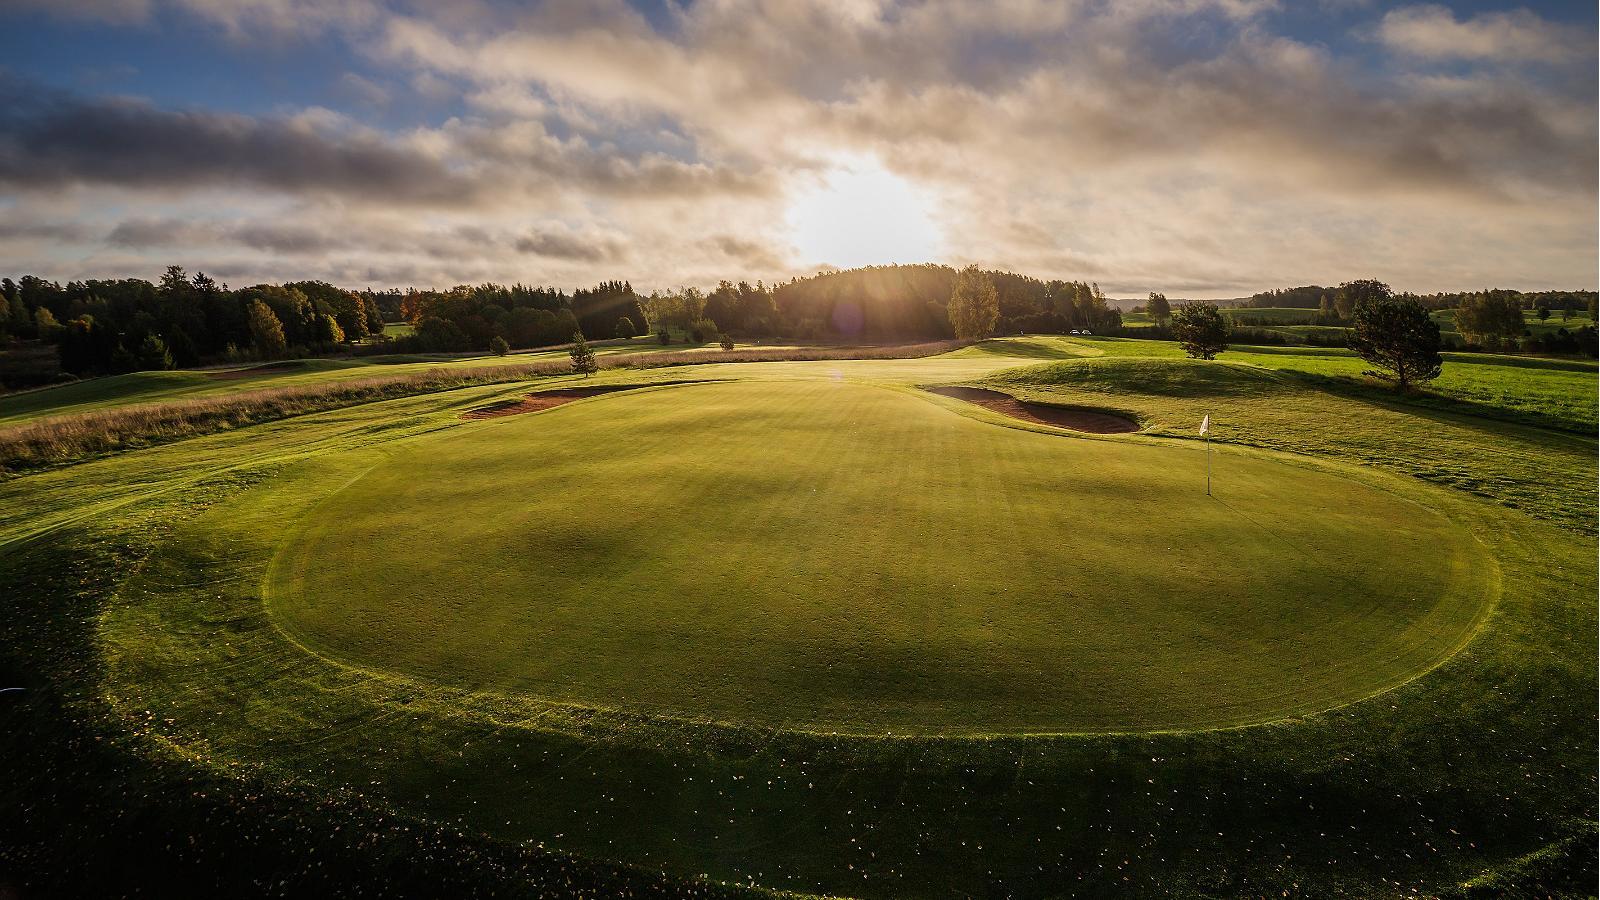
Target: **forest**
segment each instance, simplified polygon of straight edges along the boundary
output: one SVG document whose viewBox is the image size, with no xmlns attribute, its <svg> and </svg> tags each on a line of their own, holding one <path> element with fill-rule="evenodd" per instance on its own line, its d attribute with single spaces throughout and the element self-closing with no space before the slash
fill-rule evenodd
<svg viewBox="0 0 1600 900">
<path fill-rule="evenodd" d="M 351 290 L 312 280 L 231 289 L 206 275 L 171 265 L 156 283 L 136 278 L 72 281 L 64 285 L 29 275 L 0 279 L 0 342 L 37 341 L 57 348 L 61 372 L 79 376 L 346 352 L 465 352 L 490 350 L 498 339 L 511 350 L 565 343 L 579 332 L 590 341 L 652 333 L 662 344 L 677 340 L 703 341 L 724 333 L 744 339 L 787 338 L 815 341 L 873 342 L 939 339 L 952 336 L 947 310 L 957 270 L 930 264 L 829 271 L 776 284 L 722 281 L 709 293 L 693 287 L 641 295 L 624 279 L 572 291 L 519 284 L 462 285 L 442 290 Z M 987 273 L 999 294 L 999 333 L 1116 329 L 1122 318 L 1095 284 L 1045 280 L 998 271 Z M 384 339 L 385 323 L 410 323 L 409 335 Z M 8 372 L 0 374 L 12 387 L 24 380 Z"/>
</svg>

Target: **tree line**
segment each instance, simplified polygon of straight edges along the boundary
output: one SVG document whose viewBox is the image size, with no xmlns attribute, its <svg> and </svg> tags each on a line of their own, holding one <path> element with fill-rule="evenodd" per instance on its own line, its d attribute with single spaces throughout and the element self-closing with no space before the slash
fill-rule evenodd
<svg viewBox="0 0 1600 900">
<path fill-rule="evenodd" d="M 56 345 L 61 368 L 75 376 L 191 366 L 224 359 L 267 358 L 323 352 L 382 331 L 384 323 L 380 309 L 364 296 L 317 280 L 255 286 L 233 290 L 200 272 L 190 276 L 182 267 L 171 266 L 156 284 L 135 278 L 76 281 L 63 285 L 31 276 L 0 279 L 0 339 L 44 341 Z"/>
<path fill-rule="evenodd" d="M 821 341 L 901 341 L 946 339 L 955 335 L 948 309 L 959 275 L 953 267 L 929 264 L 828 271 L 775 284 L 723 281 L 708 293 L 692 287 L 641 295 L 624 279 L 568 292 L 551 287 L 486 283 L 439 290 L 350 290 L 315 280 L 234 288 L 172 265 L 156 283 L 136 278 L 70 281 L 66 285 L 32 276 L 0 280 L 0 340 L 38 340 L 57 347 L 62 370 L 80 376 L 320 354 L 342 348 L 359 352 L 463 352 L 529 348 L 569 342 L 576 332 L 590 341 L 652 333 L 663 342 L 716 340 L 727 334 L 752 339 L 779 337 Z M 1122 321 L 1096 284 L 1045 279 L 989 270 L 981 274 L 995 290 L 996 317 L 989 329 L 1002 333 L 1116 329 Z M 387 322 L 412 324 L 412 334 L 378 344 Z"/>
<path fill-rule="evenodd" d="M 1552 314 L 1563 314 L 1568 318 L 1584 310 L 1594 319 L 1598 294 L 1594 291 L 1520 291 L 1508 289 L 1484 289 L 1476 291 L 1444 292 L 1425 294 L 1401 292 L 1394 296 L 1415 300 L 1427 310 L 1444 310 L 1484 304 L 1526 310 L 1543 309 Z M 1357 281 L 1338 286 L 1310 285 L 1259 292 L 1248 297 L 1242 305 L 1254 308 L 1293 308 L 1316 309 L 1333 324 L 1349 320 L 1362 296 L 1360 290 L 1365 282 Z"/>
<path fill-rule="evenodd" d="M 350 290 L 313 280 L 235 288 L 174 265 L 155 283 L 136 278 L 73 281 L 63 285 L 32 276 L 0 279 L 0 340 L 36 340 L 55 347 L 61 369 L 78 376 L 321 354 L 331 352 L 498 352 L 568 343 L 578 334 L 588 341 L 652 334 L 659 342 L 781 338 L 815 341 L 882 342 L 969 338 L 1012 333 L 1122 333 L 1122 317 L 1093 282 L 1040 279 L 1008 272 L 920 263 L 828 271 L 775 284 L 722 281 L 709 293 L 693 287 L 641 295 L 624 279 L 567 292 L 553 287 L 489 283 L 438 290 Z M 1394 294 L 1378 281 L 1359 280 L 1332 287 L 1308 286 L 1255 294 L 1249 305 L 1317 308 L 1330 324 L 1353 325 L 1358 307 L 1373 297 L 1400 297 L 1426 309 L 1453 308 L 1461 337 L 1479 347 L 1540 352 L 1592 352 L 1593 328 L 1535 336 L 1524 327 L 1523 310 L 1536 309 L 1540 318 L 1568 317 L 1586 305 L 1593 316 L 1595 293 L 1488 291 L 1432 295 Z M 1145 307 L 1157 321 L 1156 337 L 1174 337 L 1172 302 L 1154 292 Z M 384 324 L 402 322 L 414 326 L 408 336 L 384 340 Z"/>
</svg>

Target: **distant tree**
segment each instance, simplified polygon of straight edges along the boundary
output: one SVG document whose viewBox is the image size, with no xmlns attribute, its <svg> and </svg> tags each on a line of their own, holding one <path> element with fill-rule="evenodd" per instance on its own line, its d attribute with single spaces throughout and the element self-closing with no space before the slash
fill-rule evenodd
<svg viewBox="0 0 1600 900">
<path fill-rule="evenodd" d="M 1367 373 L 1395 382 L 1398 390 L 1404 390 L 1415 382 L 1436 379 L 1442 370 L 1439 326 L 1416 299 L 1391 297 L 1365 301 L 1355 309 L 1350 347 L 1380 370 Z"/>
<path fill-rule="evenodd" d="M 1330 322 L 1336 320 L 1337 313 L 1332 300 L 1327 294 L 1322 294 L 1319 303 L 1319 319 L 1325 322 Z"/>
<path fill-rule="evenodd" d="M 316 318 L 316 338 L 318 342 L 325 344 L 335 344 L 342 343 L 345 337 L 344 332 L 338 321 L 333 315 L 325 313 L 319 313 Z"/>
<path fill-rule="evenodd" d="M 70 320 L 59 342 L 58 353 L 62 370 L 79 375 L 105 370 L 116 347 L 115 336 L 97 322 L 91 315 L 86 314 Z"/>
<path fill-rule="evenodd" d="M 669 345 L 671 342 L 671 336 L 669 331 L 664 326 L 658 330 L 656 334 L 658 341 L 661 345 Z"/>
<path fill-rule="evenodd" d="M 585 340 L 582 331 L 573 333 L 572 344 L 570 351 L 571 363 L 574 373 L 581 374 L 587 377 L 599 371 L 595 354 Z"/>
<path fill-rule="evenodd" d="M 721 349 L 725 351 L 732 351 L 735 347 L 735 343 L 731 337 L 724 333 L 721 337 L 720 344 Z"/>
<path fill-rule="evenodd" d="M 8 301 L 9 315 L 12 333 L 20 337 L 25 337 L 30 330 L 32 320 L 28 313 L 25 303 L 21 297 L 19 292 L 15 292 Z"/>
<path fill-rule="evenodd" d="M 1520 336 L 1525 327 L 1521 303 L 1514 294 L 1488 291 L 1464 297 L 1455 312 L 1456 329 L 1470 340 L 1485 346 L 1497 346 L 1506 338 Z"/>
<path fill-rule="evenodd" d="M 638 333 L 635 325 L 632 319 L 627 316 L 622 316 L 617 321 L 615 328 L 615 337 L 623 339 L 631 339 Z"/>
<path fill-rule="evenodd" d="M 137 353 L 138 369 L 143 370 L 169 370 L 173 368 L 173 358 L 166 344 L 158 335 L 152 333 L 147 335 L 141 344 Z"/>
<path fill-rule="evenodd" d="M 496 335 L 491 341 L 489 347 L 490 351 L 496 356 L 503 357 L 509 354 L 510 350 L 510 346 L 503 336 Z"/>
<path fill-rule="evenodd" d="M 1335 311 L 1340 319 L 1349 320 L 1359 306 L 1365 302 L 1390 298 L 1394 294 L 1387 284 L 1375 279 L 1360 279 L 1341 284 L 1335 293 L 1334 302 Z"/>
<path fill-rule="evenodd" d="M 41 307 L 34 311 L 34 330 L 37 337 L 43 340 L 53 340 L 60 334 L 62 327 L 58 321 L 48 308 Z"/>
<path fill-rule="evenodd" d="M 171 333 L 168 343 L 175 367 L 192 367 L 200 364 L 199 352 L 194 343 L 186 331 L 175 326 Z"/>
<path fill-rule="evenodd" d="M 1537 307 L 1536 317 L 1542 322 L 1548 320 L 1551 313 L 1549 307 L 1542 305 Z"/>
<path fill-rule="evenodd" d="M 1197 301 L 1183 303 L 1174 313 L 1172 319 L 1172 329 L 1174 336 L 1190 357 L 1209 360 L 1227 349 L 1229 326 L 1216 305 Z"/>
<path fill-rule="evenodd" d="M 422 351 L 432 353 L 461 351 L 470 348 L 470 338 L 455 322 L 434 316 L 426 316 L 416 325 L 415 334 L 417 345 Z"/>
<path fill-rule="evenodd" d="M 1150 292 L 1146 308 L 1148 315 L 1158 324 L 1166 324 L 1171 318 L 1172 312 L 1170 303 L 1167 297 L 1162 293 Z"/>
<path fill-rule="evenodd" d="M 270 308 L 263 301 L 255 300 L 250 305 L 248 312 L 249 331 L 253 345 L 261 356 L 268 359 L 276 358 L 283 355 L 287 349 L 282 324 Z"/>
<path fill-rule="evenodd" d="M 112 373 L 125 373 L 139 370 L 139 358 L 119 342 L 111 356 L 106 369 Z"/>
<path fill-rule="evenodd" d="M 956 337 L 962 340 L 978 340 L 992 335 L 999 316 L 998 293 L 991 279 L 975 265 L 969 265 L 957 274 L 948 307 L 948 316 Z"/>
</svg>

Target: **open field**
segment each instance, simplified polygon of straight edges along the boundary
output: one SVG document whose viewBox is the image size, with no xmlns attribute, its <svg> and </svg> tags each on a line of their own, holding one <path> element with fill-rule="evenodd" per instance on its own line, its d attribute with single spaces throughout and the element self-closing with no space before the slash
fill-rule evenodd
<svg viewBox="0 0 1600 900">
<path fill-rule="evenodd" d="M 1039 337 L 991 341 L 929 358 L 723 363 L 602 373 L 588 384 L 642 386 L 533 413 L 470 421 L 462 413 L 576 381 L 567 375 L 362 402 L 195 437 L 0 481 L 0 591 L 22 600 L 0 627 L 0 675 L 27 690 L 7 739 L 40 758 L 3 789 L 23 820 L 0 825 L 1 859 L 16 865 L 73 849 L 60 837 L 113 799 L 139 811 L 101 839 L 132 843 L 194 822 L 293 854 L 292 885 L 318 885 L 309 859 L 399 858 L 424 880 L 447 860 L 475 860 L 463 883 L 531 895 L 538 884 L 669 895 L 777 889 L 830 894 L 1469 895 L 1474 884 L 1561 895 L 1589 890 L 1595 815 L 1595 365 L 1483 355 L 1452 356 L 1434 394 L 1398 398 L 1360 379 L 1361 362 L 1341 351 L 1230 352 L 1213 364 L 1183 360 L 1163 342 Z M 919 389 L 932 384 L 983 386 L 1029 400 L 1119 412 L 1141 424 L 1137 435 L 1079 436 Z M 0 412 L 27 418 L 120 401 L 91 382 L 0 400 Z M 366 366 L 210 380 L 215 393 L 371 374 Z M 182 867 L 214 853 L 150 837 L 148 860 Z M 1206 498 L 1197 422 L 1213 416 L 1215 497 Z M 194 396 L 186 379 L 137 391 L 140 403 Z"/>
</svg>

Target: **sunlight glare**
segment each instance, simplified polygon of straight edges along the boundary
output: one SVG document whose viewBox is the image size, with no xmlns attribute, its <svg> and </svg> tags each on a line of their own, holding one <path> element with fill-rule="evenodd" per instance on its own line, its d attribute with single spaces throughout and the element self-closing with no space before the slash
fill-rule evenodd
<svg viewBox="0 0 1600 900">
<path fill-rule="evenodd" d="M 926 192 L 902 177 L 889 171 L 876 158 L 842 160 L 820 178 L 812 178 L 791 206 L 787 217 L 791 240 L 803 265 L 825 264 L 845 268 L 876 264 L 933 262 L 938 260 L 942 239 L 934 220 L 933 203 Z"/>
</svg>

